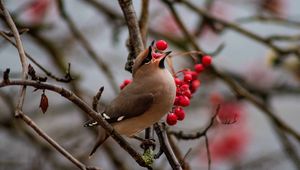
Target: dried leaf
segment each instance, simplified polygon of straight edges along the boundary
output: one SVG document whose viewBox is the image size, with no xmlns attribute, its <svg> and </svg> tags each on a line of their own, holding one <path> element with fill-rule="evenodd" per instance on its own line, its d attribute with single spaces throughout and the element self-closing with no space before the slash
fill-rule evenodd
<svg viewBox="0 0 300 170">
<path fill-rule="evenodd" d="M 48 108 L 48 99 L 44 92 L 43 92 L 42 96 L 41 94 L 40 106 L 39 106 L 41 109 L 44 114 L 47 110 Z"/>
</svg>

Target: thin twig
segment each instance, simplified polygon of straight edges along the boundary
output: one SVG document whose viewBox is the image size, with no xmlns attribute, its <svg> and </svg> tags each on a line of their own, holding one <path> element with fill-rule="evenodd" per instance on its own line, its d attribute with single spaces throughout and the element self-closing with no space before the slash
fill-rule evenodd
<svg viewBox="0 0 300 170">
<path fill-rule="evenodd" d="M 205 144 L 207 152 L 208 166 L 208 170 L 211 170 L 211 158 L 209 144 L 208 138 L 206 133 L 204 136 L 205 138 Z"/>
<path fill-rule="evenodd" d="M 200 19 L 198 24 L 197 25 L 197 29 L 194 34 L 197 38 L 198 37 L 202 35 L 203 32 L 204 34 L 205 26 L 207 26 L 209 24 L 209 26 L 213 26 L 207 22 L 209 21 L 206 18 Z M 204 6 L 208 11 L 211 11 L 212 7 L 213 8 L 215 1 L 216 0 L 206 0 Z"/>
<path fill-rule="evenodd" d="M 184 34 L 187 40 L 190 42 L 194 49 L 196 49 L 198 51 L 203 51 L 200 47 L 196 42 L 196 41 L 192 35 L 191 35 L 186 27 L 183 23 L 175 9 L 172 3 L 168 0 L 162 0 L 169 8 L 177 24 L 180 28 Z M 202 56 L 201 54 L 200 56 Z"/>
<path fill-rule="evenodd" d="M 183 170 L 189 170 L 191 169 L 189 164 L 186 160 L 186 157 L 191 150 L 190 148 L 187 153 L 183 156 L 182 155 L 182 154 L 178 146 L 177 146 L 173 136 L 168 133 L 167 132 L 168 139 L 171 147 L 181 166 Z"/>
<path fill-rule="evenodd" d="M 184 133 L 181 131 L 178 132 L 174 131 L 169 131 L 168 133 L 173 135 L 178 139 L 188 140 L 192 140 L 200 138 L 206 135 L 208 130 L 212 127 L 218 114 L 220 110 L 220 105 L 218 105 L 216 109 L 215 113 L 211 118 L 209 123 L 204 130 L 199 132 L 193 133 Z"/>
<path fill-rule="evenodd" d="M 289 156 L 289 158 L 294 165 L 296 169 L 300 169 L 300 159 L 298 153 L 295 149 L 295 148 L 289 138 L 288 138 L 283 130 L 279 128 L 273 123 L 273 127 L 274 131 L 277 135 L 278 139 L 280 140 L 282 145 L 282 149 L 285 153 L 288 158 Z"/>
<path fill-rule="evenodd" d="M 100 70 L 102 70 L 105 74 L 113 89 L 116 94 L 119 90 L 119 88 L 112 73 L 112 72 L 106 63 L 103 61 L 101 57 L 100 58 L 94 49 L 93 49 L 91 44 L 90 43 L 84 36 L 77 27 L 74 22 L 71 18 L 67 13 L 64 6 L 64 2 L 61 0 L 57 0 L 58 4 L 58 8 L 61 16 L 63 18 L 74 37 L 75 37 L 82 46 L 84 48 L 91 58 L 96 63 Z"/>
<path fill-rule="evenodd" d="M 264 103 L 255 96 L 254 96 L 245 88 L 238 83 L 236 82 L 230 77 L 224 73 L 217 70 L 213 65 L 210 67 L 210 71 L 222 80 L 235 92 L 237 97 L 242 97 L 246 99 L 254 105 L 265 113 L 276 125 L 292 135 L 300 142 L 300 135 L 292 128 L 275 115 L 268 107 L 266 107 Z M 283 55 L 283 54 L 294 53 L 299 53 L 295 50 L 289 51 L 283 51 L 282 49 L 278 49 L 278 47 L 273 45 L 270 45 L 270 43 L 266 42 L 265 39 L 234 24 L 221 19 L 215 17 L 207 13 L 203 10 L 197 7 L 188 1 L 184 0 L 176 1 L 176 2 L 180 2 L 185 4 L 186 5 L 191 9 L 196 12 L 201 16 L 205 17 L 219 23 L 223 24 L 223 25 L 236 31 L 268 46 Z M 173 4 L 169 2 L 168 6 L 173 6 Z M 175 13 L 177 13 L 174 8 L 173 8 Z M 164 0 L 162 1 L 166 1 L 168 0 Z"/>
<path fill-rule="evenodd" d="M 162 150 L 166 156 L 173 170 L 180 170 L 182 169 L 176 157 L 173 152 L 168 140 L 166 132 L 164 128 L 162 130 L 162 127 L 157 123 L 156 122 L 153 126 L 156 133 L 158 137 L 160 144 L 160 150 Z"/>
<path fill-rule="evenodd" d="M 300 35 L 298 34 L 294 35 L 272 35 L 266 38 L 270 41 L 291 41 L 289 42 L 296 41 L 300 41 Z"/>
<path fill-rule="evenodd" d="M 260 22 L 267 23 L 278 24 L 289 27 L 291 26 L 299 28 L 300 26 L 300 22 L 298 21 L 290 20 L 286 18 L 283 18 L 270 16 L 254 15 L 256 16 L 245 17 L 237 19 L 237 22 L 243 23 L 254 22 Z"/>
<path fill-rule="evenodd" d="M 193 4 L 189 1 L 185 0 L 180 0 L 176 2 L 179 2 L 185 4 L 186 6 L 201 16 L 208 19 L 212 22 L 218 23 L 239 33 L 260 43 L 272 49 L 282 56 L 285 56 L 289 54 L 294 54 L 298 56 L 299 59 L 300 57 L 300 56 L 297 50 L 295 49 L 286 50 L 281 48 L 276 45 L 271 41 L 252 32 L 243 28 L 236 24 L 222 19 L 214 16 L 210 14 L 203 9 L 199 8 Z M 167 0 L 163 0 L 165 1 Z"/>
<path fill-rule="evenodd" d="M 73 79 L 70 73 L 70 67 L 69 67 L 67 72 L 64 78 L 59 78 L 61 77 L 56 76 L 45 68 L 39 63 L 29 54 L 25 51 L 25 53 L 26 57 L 40 69 L 49 77 L 57 81 L 67 83 L 73 80 Z M 0 35 L 3 37 L 10 43 L 14 46 L 17 47 L 16 43 L 15 43 L 2 31 L 0 31 Z"/>
<path fill-rule="evenodd" d="M 0 7 L 3 13 L 5 19 L 12 32 L 14 37 L 15 37 L 16 44 L 18 51 L 22 68 L 22 79 L 25 80 L 27 79 L 27 70 L 28 66 L 24 49 L 19 33 L 19 32 L 13 20 L 8 11 L 5 7 L 2 1 L 3 0 L 0 0 Z M 20 94 L 18 100 L 18 101 L 15 112 L 15 116 L 18 116 L 20 111 L 22 110 L 26 92 L 26 86 L 22 86 L 20 89 Z"/>
<path fill-rule="evenodd" d="M 151 169 L 145 162 L 142 158 L 130 145 L 119 133 L 115 131 L 111 125 L 108 122 L 98 115 L 98 113 L 93 110 L 87 103 L 82 100 L 76 95 L 70 91 L 62 87 L 57 86 L 52 84 L 46 83 L 37 82 L 28 80 L 10 80 L 10 82 L 8 83 L 1 82 L 0 84 L 0 88 L 7 86 L 16 86 L 14 85 L 21 86 L 23 85 L 35 87 L 37 89 L 43 89 L 52 91 L 57 93 L 72 102 L 76 105 L 87 114 L 95 120 L 101 125 L 112 138 L 114 138 L 117 143 L 132 156 L 135 160 L 140 166 L 145 167 Z"/>
<path fill-rule="evenodd" d="M 44 139 L 51 145 L 66 158 L 72 162 L 74 164 L 80 169 L 82 170 L 86 170 L 87 168 L 86 166 L 74 157 L 68 152 L 63 148 L 55 141 L 43 131 L 39 128 L 37 124 L 34 122 L 26 115 L 21 111 L 19 113 L 19 118 L 21 119 L 29 126 L 40 136 Z"/>
</svg>

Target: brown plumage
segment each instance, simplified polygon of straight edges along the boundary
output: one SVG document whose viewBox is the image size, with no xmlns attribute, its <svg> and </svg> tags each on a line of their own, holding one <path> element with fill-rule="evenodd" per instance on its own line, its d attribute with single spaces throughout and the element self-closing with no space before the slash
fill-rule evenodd
<svg viewBox="0 0 300 170">
<path fill-rule="evenodd" d="M 172 75 L 164 66 L 164 62 L 165 58 L 170 52 L 165 53 L 163 57 L 156 59 L 152 58 L 152 45 L 149 48 L 145 50 L 137 57 L 133 66 L 133 81 L 123 89 L 117 97 L 106 107 L 105 112 L 101 114 L 107 121 L 111 123 L 115 130 L 122 135 L 130 137 L 157 122 L 172 108 L 176 93 L 176 87 Z M 90 155 L 92 155 L 96 150 L 108 137 L 103 128 L 99 126 L 99 136 L 95 145 Z"/>
</svg>

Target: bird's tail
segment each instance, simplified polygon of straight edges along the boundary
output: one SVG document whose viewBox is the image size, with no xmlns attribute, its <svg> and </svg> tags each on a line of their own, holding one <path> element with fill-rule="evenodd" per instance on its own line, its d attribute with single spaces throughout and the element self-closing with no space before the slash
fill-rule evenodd
<svg viewBox="0 0 300 170">
<path fill-rule="evenodd" d="M 100 127 L 99 126 L 99 131 L 97 139 L 95 144 L 92 150 L 89 155 L 89 159 L 96 151 L 106 140 L 109 136 L 109 135 L 105 130 L 104 128 Z"/>
</svg>

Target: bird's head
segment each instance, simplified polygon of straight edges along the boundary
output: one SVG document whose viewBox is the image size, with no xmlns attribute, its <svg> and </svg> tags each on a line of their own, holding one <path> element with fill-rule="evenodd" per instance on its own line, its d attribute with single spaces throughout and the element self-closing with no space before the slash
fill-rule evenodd
<svg viewBox="0 0 300 170">
<path fill-rule="evenodd" d="M 164 52 L 154 52 L 156 51 L 154 47 L 153 48 L 154 41 L 153 41 L 150 46 L 139 54 L 135 60 L 133 67 L 133 76 L 138 72 L 147 72 L 151 71 L 152 72 L 156 70 L 158 70 L 165 69 L 165 65 L 164 62 L 166 58 L 171 52 L 172 51 Z"/>
</svg>

